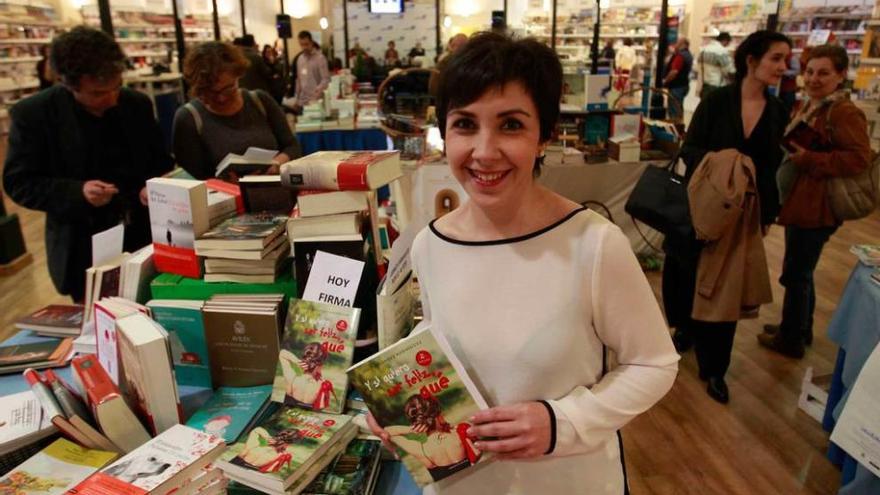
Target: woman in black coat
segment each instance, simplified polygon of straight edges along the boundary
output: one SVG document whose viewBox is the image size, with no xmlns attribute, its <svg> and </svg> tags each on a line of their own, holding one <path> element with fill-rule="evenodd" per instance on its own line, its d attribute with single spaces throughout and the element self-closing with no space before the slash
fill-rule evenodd
<svg viewBox="0 0 880 495">
<path fill-rule="evenodd" d="M 775 175 L 782 158 L 780 144 L 788 119 L 781 101 L 767 93 L 767 88 L 778 84 L 786 69 L 785 59 L 791 50 L 791 41 L 783 35 L 767 31 L 758 31 L 746 38 L 735 52 L 736 82 L 713 92 L 699 104 L 688 129 L 681 155 L 687 167 L 688 179 L 707 153 L 733 148 L 750 157 L 756 168 L 762 227 L 765 234 L 778 215 L 779 203 Z M 708 382 L 707 393 L 715 400 L 725 404 L 730 398 L 724 377 L 729 366 L 737 322 L 708 322 L 691 319 L 700 246 L 696 240 L 667 237 L 664 247 L 667 254 L 663 277 L 663 297 L 668 323 L 676 329 L 674 340 L 680 353 L 694 343 L 701 377 Z"/>
</svg>

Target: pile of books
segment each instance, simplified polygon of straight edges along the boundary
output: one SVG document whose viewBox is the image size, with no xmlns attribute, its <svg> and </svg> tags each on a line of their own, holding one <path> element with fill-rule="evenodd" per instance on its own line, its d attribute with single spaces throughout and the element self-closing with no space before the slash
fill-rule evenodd
<svg viewBox="0 0 880 495">
<path fill-rule="evenodd" d="M 73 337 L 63 338 L 47 338 L 37 341 L 18 343 L 8 343 L 0 347 L 0 374 L 16 373 L 28 368 L 41 369 L 65 366 L 72 356 Z"/>
<path fill-rule="evenodd" d="M 0 478 L 0 493 L 20 495 L 31 494 L 62 495 L 108 464 L 118 458 L 119 453 L 85 448 L 65 439 L 58 439 L 10 471 Z"/>
<path fill-rule="evenodd" d="M 32 453 L 39 448 L 40 443 L 57 432 L 48 415 L 43 414 L 42 407 L 32 391 L 27 391 L 4 396 L 0 402 L 0 424 L 4 425 L 0 430 L 0 469 L 7 470 L 9 466 L 20 463 L 24 458 L 14 459 L 21 453 Z"/>
<path fill-rule="evenodd" d="M 205 282 L 273 283 L 284 267 L 289 251 L 289 244 L 283 235 L 287 217 L 268 213 L 246 213 L 226 220 L 202 235 L 195 242 L 196 255 L 205 257 Z"/>
<path fill-rule="evenodd" d="M 202 310 L 208 358 L 210 363 L 211 381 L 214 387 L 250 387 L 270 384 L 274 381 L 279 352 L 280 336 L 286 314 L 283 306 L 284 296 L 280 294 L 255 294 L 251 295 L 219 294 L 206 301 Z"/>
<path fill-rule="evenodd" d="M 175 494 L 216 494 L 225 492 L 226 481 L 218 470 L 209 465 L 223 452 L 225 445 L 222 439 L 183 425 L 176 425 L 79 483 L 71 493 L 83 495 L 98 495 L 130 493 Z"/>
<path fill-rule="evenodd" d="M 381 243 L 375 191 L 402 176 L 399 152 L 364 151 L 360 152 L 330 151 L 315 153 L 282 165 L 281 181 L 284 185 L 298 191 L 297 208 L 287 226 L 287 234 L 293 246 L 297 284 L 301 288 L 305 286 L 313 257 L 318 250 L 359 260 L 365 260 L 365 238 L 370 239 L 377 266 L 383 265 L 383 249 Z"/>
</svg>

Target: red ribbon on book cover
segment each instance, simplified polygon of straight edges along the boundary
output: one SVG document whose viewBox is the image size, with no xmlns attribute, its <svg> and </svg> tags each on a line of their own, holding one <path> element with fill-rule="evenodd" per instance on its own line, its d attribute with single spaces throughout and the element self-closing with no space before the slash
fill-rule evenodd
<svg viewBox="0 0 880 495">
<path fill-rule="evenodd" d="M 292 459 L 292 455 L 288 452 L 283 452 L 285 453 L 280 454 L 272 461 L 260 467 L 259 471 L 265 473 L 270 472 L 276 472 L 280 470 L 284 465 L 289 464 Z"/>
<path fill-rule="evenodd" d="M 314 410 L 319 411 L 329 406 L 331 394 L 336 397 L 332 382 L 325 380 L 321 382 L 319 391 L 312 405 Z"/>
<path fill-rule="evenodd" d="M 470 424 L 466 423 L 459 423 L 456 428 L 457 433 L 460 441 L 465 451 L 467 457 L 470 463 L 472 464 L 476 463 L 478 457 L 476 453 L 468 440 L 467 433 L 471 426 Z"/>
</svg>

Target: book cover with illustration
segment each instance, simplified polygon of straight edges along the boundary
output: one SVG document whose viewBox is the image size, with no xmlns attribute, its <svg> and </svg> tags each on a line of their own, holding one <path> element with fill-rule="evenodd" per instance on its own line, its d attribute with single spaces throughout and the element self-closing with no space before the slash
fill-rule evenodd
<svg viewBox="0 0 880 495">
<path fill-rule="evenodd" d="M 165 178 L 154 178 L 147 181 L 148 201 L 152 239 L 155 251 L 154 262 L 158 271 L 178 274 L 196 279 L 202 274 L 194 249 L 195 239 L 208 230 L 210 221 L 207 200 L 207 191 L 204 182 Z"/>
<path fill-rule="evenodd" d="M 235 442 L 247 426 L 260 411 L 269 399 L 272 389 L 270 385 L 251 387 L 219 387 L 212 397 L 198 410 L 191 417 L 186 424 L 192 427 L 215 435 L 224 439 L 227 444 Z"/>
<path fill-rule="evenodd" d="M 189 477 L 217 458 L 225 446 L 224 442 L 220 438 L 183 425 L 176 425 L 82 482 L 68 493 L 83 495 L 129 494 L 138 495 L 149 493 L 166 493 L 184 480 L 178 478 Z"/>
<path fill-rule="evenodd" d="M 205 249 L 262 249 L 272 241 L 277 236 L 281 234 L 286 224 L 288 217 L 267 213 L 248 213 L 227 219 L 214 228 L 205 233 L 195 241 L 195 247 L 200 250 Z"/>
<path fill-rule="evenodd" d="M 275 377 L 272 400 L 287 405 L 328 412 L 341 413 L 344 407 L 348 381 L 346 370 L 351 365 L 360 316 L 360 309 L 302 300 L 291 299 Z"/>
<path fill-rule="evenodd" d="M 163 327 L 168 333 L 176 380 L 179 385 L 194 386 L 208 388 L 212 386 L 207 344 L 205 338 L 205 331 L 201 308 L 203 301 L 161 300 L 150 300 L 147 305 L 152 311 L 153 319 Z"/>
<path fill-rule="evenodd" d="M 405 466 L 420 487 L 441 480 L 478 462 L 484 457 L 466 436 L 471 425 L 467 421 L 475 412 L 489 407 L 453 353 L 439 329 L 425 325 L 409 336 L 350 368 L 349 375 L 353 387 L 359 391 L 375 419 L 389 434 Z"/>
<path fill-rule="evenodd" d="M 57 495 L 62 494 L 91 475 L 104 466 L 118 457 L 116 453 L 83 448 L 65 439 L 60 438 L 12 470 L 0 479 L 0 495 Z"/>
<path fill-rule="evenodd" d="M 312 482 L 301 493 L 308 495 L 366 495 L 372 493 L 379 469 L 378 468 L 381 455 L 381 442 L 374 440 L 356 439 L 347 446 L 344 452 L 340 453 L 330 464 L 326 466 Z"/>
<path fill-rule="evenodd" d="M 243 439 L 229 447 L 220 457 L 216 463 L 229 477 L 245 482 L 254 487 L 261 487 L 273 491 L 284 491 L 327 450 L 357 429 L 351 422 L 351 416 L 324 413 L 294 408 L 283 407 L 248 433 Z"/>
</svg>

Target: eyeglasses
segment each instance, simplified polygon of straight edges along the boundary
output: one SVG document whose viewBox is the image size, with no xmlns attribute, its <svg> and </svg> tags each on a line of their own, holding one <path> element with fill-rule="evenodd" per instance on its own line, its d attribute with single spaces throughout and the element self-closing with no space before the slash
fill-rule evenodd
<svg viewBox="0 0 880 495">
<path fill-rule="evenodd" d="M 222 98 L 227 98 L 233 96 L 239 89 L 238 81 L 237 80 L 223 88 L 216 90 L 209 88 L 202 90 L 202 94 L 206 99 L 216 100 Z"/>
</svg>

